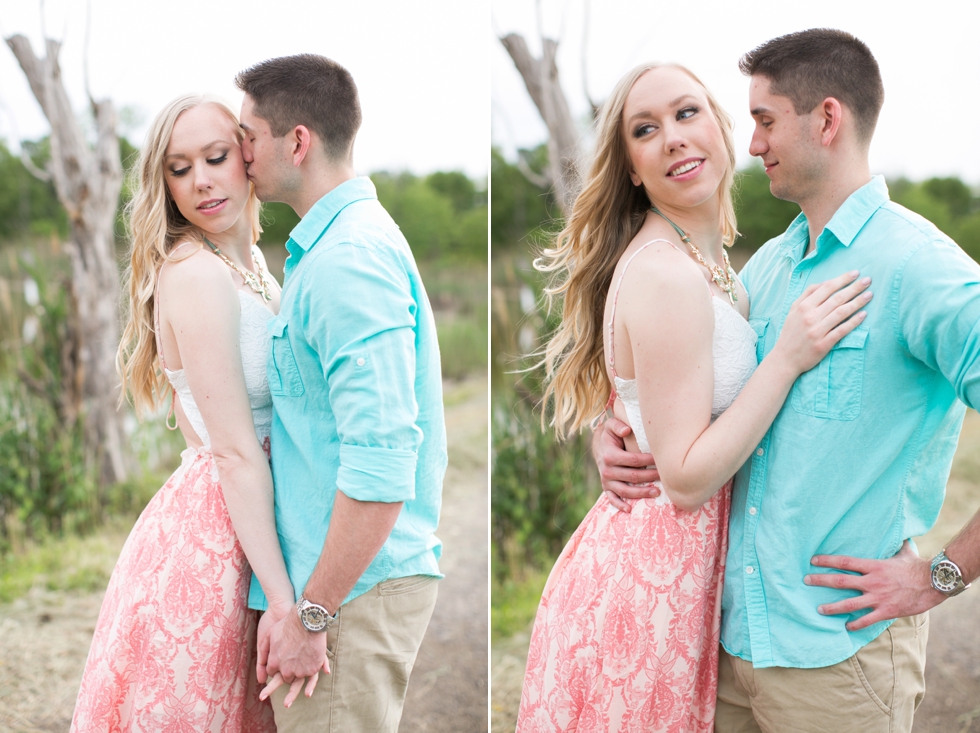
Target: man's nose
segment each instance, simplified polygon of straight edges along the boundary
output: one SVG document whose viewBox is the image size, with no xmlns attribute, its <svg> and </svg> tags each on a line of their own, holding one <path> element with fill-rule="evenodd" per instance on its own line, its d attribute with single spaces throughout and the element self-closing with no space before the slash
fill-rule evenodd
<svg viewBox="0 0 980 733">
<path fill-rule="evenodd" d="M 758 132 L 754 132 L 751 139 L 749 149 L 750 155 L 757 156 L 763 155 L 768 149 L 768 145 Z"/>
</svg>

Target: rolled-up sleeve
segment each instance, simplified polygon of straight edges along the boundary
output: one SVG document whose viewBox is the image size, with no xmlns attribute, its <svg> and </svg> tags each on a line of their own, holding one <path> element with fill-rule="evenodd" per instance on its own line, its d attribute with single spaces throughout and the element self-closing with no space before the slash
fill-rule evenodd
<svg viewBox="0 0 980 733">
<path fill-rule="evenodd" d="M 415 395 L 417 306 L 407 274 L 397 260 L 365 245 L 342 243 L 327 248 L 315 258 L 305 274 L 309 283 L 302 288 L 308 342 L 319 356 L 340 441 L 340 462 L 336 488 L 354 500 L 392 503 L 414 499 L 417 455 L 423 436 L 417 423 L 418 409 Z"/>
<path fill-rule="evenodd" d="M 953 387 L 958 398 L 970 407 L 980 408 L 980 267 L 951 241 L 934 240 L 918 248 L 909 258 L 899 274 L 893 291 L 896 295 L 899 335 L 913 355 L 931 368 L 940 372 Z"/>
</svg>

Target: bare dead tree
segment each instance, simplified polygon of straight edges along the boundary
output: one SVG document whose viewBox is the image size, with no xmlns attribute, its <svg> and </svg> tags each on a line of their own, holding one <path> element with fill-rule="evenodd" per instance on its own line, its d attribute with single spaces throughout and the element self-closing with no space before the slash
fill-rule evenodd
<svg viewBox="0 0 980 733">
<path fill-rule="evenodd" d="M 539 59 L 531 54 L 524 38 L 517 33 L 510 33 L 499 39 L 510 56 L 522 78 L 528 91 L 548 130 L 548 146 L 549 160 L 546 175 L 564 215 L 568 215 L 581 181 L 580 163 L 581 154 L 579 136 L 565 96 L 560 84 L 556 56 L 559 42 L 548 38 L 542 38 L 542 55 Z"/>
<path fill-rule="evenodd" d="M 114 224 L 122 177 L 115 111 L 111 100 L 88 99 L 95 124 L 95 144 L 90 146 L 75 115 L 63 84 L 58 59 L 61 42 L 47 38 L 44 57 L 37 57 L 25 36 L 15 35 L 6 39 L 51 127 L 51 158 L 44 173 L 52 178 L 60 202 L 66 210 L 70 224 L 70 241 L 66 247 L 72 264 L 71 298 L 77 310 L 71 335 L 77 340 L 76 359 L 66 359 L 65 389 L 78 390 L 73 411 L 84 419 L 86 442 L 91 456 L 99 462 L 103 484 L 121 480 L 126 476 L 122 415 L 116 406 L 118 383 L 114 362 L 119 336 L 119 278 L 114 243 Z"/>
</svg>

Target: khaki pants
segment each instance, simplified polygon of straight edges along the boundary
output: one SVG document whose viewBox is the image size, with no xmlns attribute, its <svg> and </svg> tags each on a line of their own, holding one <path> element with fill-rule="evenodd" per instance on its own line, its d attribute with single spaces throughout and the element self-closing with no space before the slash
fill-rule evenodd
<svg viewBox="0 0 980 733">
<path fill-rule="evenodd" d="M 357 733 L 362 732 L 397 733 L 410 674 L 436 601 L 438 579 L 428 576 L 411 576 L 383 582 L 340 608 L 337 619 L 329 628 L 327 643 L 331 674 L 321 675 L 311 699 L 302 692 L 288 710 L 283 704 L 289 686 L 282 685 L 271 695 L 278 733 Z"/>
<path fill-rule="evenodd" d="M 722 648 L 719 661 L 719 685 L 714 733 L 910 733 L 913 716 L 925 693 L 924 673 L 928 627 L 928 613 L 899 619 L 884 632 L 848 659 L 833 666 L 813 669 L 777 668 L 755 669 L 750 662 L 728 655 Z"/>
</svg>

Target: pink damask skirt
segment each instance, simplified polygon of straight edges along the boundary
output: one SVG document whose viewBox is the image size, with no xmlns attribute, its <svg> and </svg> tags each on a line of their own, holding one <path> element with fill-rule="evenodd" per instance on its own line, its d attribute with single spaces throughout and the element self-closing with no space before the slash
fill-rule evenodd
<svg viewBox="0 0 980 733">
<path fill-rule="evenodd" d="M 76 733 L 147 731 L 158 733 L 272 733 L 276 730 L 270 703 L 259 701 L 250 667 L 255 664 L 256 612 L 246 608 L 251 572 L 232 526 L 210 451 L 189 449 L 182 453 L 182 464 L 150 502 L 131 531 L 115 567 L 102 606 L 76 704 L 71 730 Z"/>
<path fill-rule="evenodd" d="M 518 733 L 552 733 L 570 731 L 581 733 L 646 732 L 673 733 L 711 733 L 716 701 L 721 598 L 731 489 L 730 482 L 697 512 L 685 512 L 674 507 L 665 497 L 633 502 L 632 513 L 618 512 L 603 494 L 570 539 L 550 575 L 534 622 L 517 728 Z"/>
</svg>

